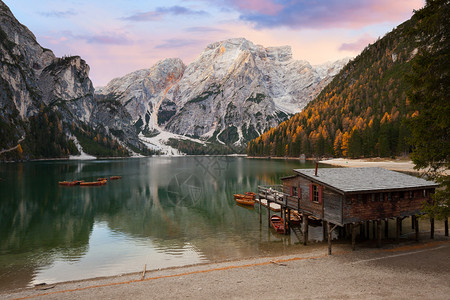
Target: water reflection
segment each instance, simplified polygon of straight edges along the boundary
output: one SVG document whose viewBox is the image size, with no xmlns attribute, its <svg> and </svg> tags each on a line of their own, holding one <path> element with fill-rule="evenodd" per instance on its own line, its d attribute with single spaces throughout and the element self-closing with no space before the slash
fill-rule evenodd
<svg viewBox="0 0 450 300">
<path fill-rule="evenodd" d="M 279 177 L 291 174 L 293 168 L 313 167 L 312 165 L 291 161 L 252 160 L 233 157 L 182 157 L 178 158 L 152 158 L 121 160 L 89 161 L 64 161 L 5 164 L 0 166 L 0 226 L 0 288 L 13 288 L 41 282 L 50 282 L 139 271 L 146 263 L 149 268 L 158 268 L 210 261 L 253 256 L 267 253 L 274 241 L 285 243 L 286 239 L 259 225 L 258 210 L 245 209 L 235 205 L 232 194 L 256 189 L 259 184 L 273 184 L 278 182 Z M 60 187 L 56 182 L 64 180 L 92 180 L 113 175 L 121 175 L 123 180 L 111 181 L 104 187 Z M 293 234 L 288 243 L 296 244 L 297 240 Z"/>
</svg>

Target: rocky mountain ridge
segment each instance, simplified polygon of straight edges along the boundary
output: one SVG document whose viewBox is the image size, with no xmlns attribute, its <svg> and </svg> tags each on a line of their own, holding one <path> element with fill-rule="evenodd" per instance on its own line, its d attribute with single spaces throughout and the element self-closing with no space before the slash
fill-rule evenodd
<svg viewBox="0 0 450 300">
<path fill-rule="evenodd" d="M 105 87 L 95 90 L 89 77 L 90 67 L 80 56 L 56 57 L 52 51 L 41 46 L 31 31 L 17 20 L 6 5 L 0 0 L 0 136 L 0 159 L 5 160 L 63 157 L 85 152 L 97 156 L 125 156 L 134 153 L 148 154 L 161 149 L 168 153 L 177 154 L 167 143 L 178 144 L 177 139 L 190 143 L 179 145 L 184 149 L 209 145 L 234 145 L 234 151 L 269 128 L 277 125 L 294 113 L 301 110 L 333 77 L 346 61 L 339 61 L 328 65 L 312 66 L 307 62 L 293 59 L 290 47 L 265 47 L 254 44 L 242 38 L 223 41 L 208 45 L 198 58 L 187 66 L 179 59 L 174 58 L 162 60 L 149 69 L 140 70 L 113 80 Z"/>
<path fill-rule="evenodd" d="M 312 67 L 307 61 L 293 60 L 290 46 L 265 48 L 242 38 L 237 38 L 214 43 L 207 46 L 197 59 L 186 67 L 179 59 L 168 59 L 160 61 L 148 70 L 140 70 L 113 80 L 105 87 L 96 90 L 97 95 L 119 100 L 127 109 L 138 129 L 144 132 L 165 131 L 181 135 L 227 144 L 242 145 L 272 127 L 287 119 L 291 115 L 299 111 L 319 93 L 346 63 L 348 59 Z"/>
<path fill-rule="evenodd" d="M 18 21 L 6 5 L 0 1 L 0 86 L 0 150 L 14 148 L 22 141 L 20 157 L 13 156 L 5 159 L 56 157 L 65 157 L 78 152 L 74 146 L 75 130 L 79 136 L 91 135 L 90 142 L 96 144 L 101 139 L 106 144 L 116 139 L 116 145 L 125 144 L 138 149 L 144 146 L 139 141 L 130 117 L 121 106 L 115 106 L 115 115 L 114 122 L 105 122 L 105 113 L 104 104 L 94 98 L 94 89 L 89 76 L 89 67 L 84 60 L 77 56 L 59 58 L 55 56 L 53 52 L 40 46 L 32 32 Z M 111 135 L 110 129 L 116 132 L 126 132 L 120 141 Z M 49 145 L 36 145 L 36 143 L 48 141 Z M 108 102 L 108 106 L 114 105 Z M 120 154 L 126 153 L 120 150 Z"/>
</svg>

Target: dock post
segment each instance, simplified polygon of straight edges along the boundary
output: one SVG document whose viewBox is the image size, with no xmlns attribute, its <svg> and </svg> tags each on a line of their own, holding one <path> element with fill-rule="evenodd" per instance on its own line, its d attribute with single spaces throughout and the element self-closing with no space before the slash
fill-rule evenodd
<svg viewBox="0 0 450 300">
<path fill-rule="evenodd" d="M 302 229 L 303 233 L 303 245 L 307 245 L 308 235 L 308 217 L 307 215 L 303 213 L 302 219 L 303 219 Z"/>
<path fill-rule="evenodd" d="M 400 238 L 400 233 L 401 219 L 400 217 L 396 217 L 396 241 L 398 242 Z"/>
<path fill-rule="evenodd" d="M 287 233 L 290 233 L 291 229 L 290 221 L 291 219 L 291 211 L 288 207 L 287 211 L 288 211 L 287 221 L 288 219 L 287 224 L 288 222 L 288 228 Z"/>
<path fill-rule="evenodd" d="M 363 222 L 361 222 L 360 225 L 360 235 L 364 240 L 365 238 L 365 227 Z"/>
<path fill-rule="evenodd" d="M 448 220 L 448 217 L 446 217 L 444 222 L 445 232 L 445 236 L 449 236 Z"/>
<path fill-rule="evenodd" d="M 331 238 L 332 230 L 330 222 L 327 222 L 327 226 L 328 240 L 328 255 L 331 255 L 332 253 L 332 246 L 331 242 L 332 240 Z"/>
<path fill-rule="evenodd" d="M 328 222 L 324 220 L 322 220 L 323 234 L 323 240 L 326 241 L 327 241 L 328 236 L 327 227 Z"/>
<path fill-rule="evenodd" d="M 434 239 L 434 218 L 430 218 L 430 238 L 433 239 Z"/>
<path fill-rule="evenodd" d="M 377 247 L 380 248 L 381 246 L 381 220 L 378 220 L 376 221 L 377 225 Z"/>
<path fill-rule="evenodd" d="M 372 233 L 373 239 L 376 239 L 376 222 L 378 221 L 373 220 L 372 223 Z"/>
<path fill-rule="evenodd" d="M 369 229 L 370 225 L 370 221 L 366 221 L 366 226 L 365 224 L 366 230 L 366 238 L 370 240 L 370 231 Z"/>
<path fill-rule="evenodd" d="M 415 241 L 419 241 L 419 226 L 417 217 L 415 217 L 414 220 L 415 237 Z"/>
<path fill-rule="evenodd" d="M 411 226 L 412 228 L 410 229 L 415 229 L 415 220 L 416 216 L 414 215 L 412 216 L 411 217 Z"/>
<path fill-rule="evenodd" d="M 389 234 L 389 227 L 388 220 L 390 219 L 386 218 L 385 221 L 385 229 L 384 227 L 385 231 L 385 238 L 388 238 Z"/>
<path fill-rule="evenodd" d="M 270 221 L 270 201 L 266 198 L 267 203 L 267 207 L 268 223 L 268 227 L 269 227 L 271 226 Z"/>
<path fill-rule="evenodd" d="M 260 189 L 258 186 L 258 196 L 257 194 L 259 201 L 258 200 L 259 204 L 259 223 L 262 224 L 262 215 L 261 204 Z"/>
<path fill-rule="evenodd" d="M 354 223 L 352 223 L 351 226 L 351 233 L 352 247 L 352 251 L 356 250 L 355 249 L 356 239 L 356 227 Z"/>
</svg>

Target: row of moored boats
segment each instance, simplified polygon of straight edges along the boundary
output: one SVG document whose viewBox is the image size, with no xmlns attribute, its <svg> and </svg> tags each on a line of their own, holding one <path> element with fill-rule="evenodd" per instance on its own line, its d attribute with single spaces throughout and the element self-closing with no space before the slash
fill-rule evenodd
<svg viewBox="0 0 450 300">
<path fill-rule="evenodd" d="M 233 194 L 234 198 L 237 204 L 248 206 L 254 206 L 256 202 L 256 194 L 252 192 L 247 192 L 244 194 Z M 275 229 L 276 232 L 281 233 L 285 233 L 288 228 L 287 226 L 285 230 L 285 224 L 284 219 L 279 216 L 274 214 L 270 219 L 271 226 Z M 290 215 L 290 220 L 289 224 L 296 225 L 301 224 L 301 216 L 296 212 L 292 212 Z"/>
<path fill-rule="evenodd" d="M 98 180 L 94 181 L 87 182 L 83 180 L 67 181 L 60 181 L 58 184 L 62 186 L 99 186 L 106 185 L 108 180 L 108 178 L 98 178 L 96 179 Z M 121 176 L 111 176 L 110 175 L 109 180 L 116 180 L 121 179 Z"/>
</svg>

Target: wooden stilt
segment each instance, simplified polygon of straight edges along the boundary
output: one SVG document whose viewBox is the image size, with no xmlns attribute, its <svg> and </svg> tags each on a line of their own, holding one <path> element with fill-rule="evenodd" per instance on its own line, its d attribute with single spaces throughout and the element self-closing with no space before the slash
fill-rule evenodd
<svg viewBox="0 0 450 300">
<path fill-rule="evenodd" d="M 414 229 L 415 229 L 415 222 L 416 216 L 412 215 L 414 216 L 411 216 L 411 228 Z"/>
<path fill-rule="evenodd" d="M 331 236 L 332 230 L 331 225 L 328 221 L 327 223 L 328 240 L 328 255 L 331 255 L 332 253 L 332 249 L 331 240 L 332 242 Z"/>
<path fill-rule="evenodd" d="M 448 220 L 448 216 L 447 219 L 446 217 L 444 223 L 445 231 L 445 236 L 449 236 Z"/>
<path fill-rule="evenodd" d="M 373 239 L 376 239 L 376 222 L 378 221 L 372 221 L 372 233 Z"/>
<path fill-rule="evenodd" d="M 365 238 L 365 230 L 364 223 L 361 223 L 359 224 L 360 228 L 360 237 Z"/>
<path fill-rule="evenodd" d="M 356 226 L 355 224 L 351 224 L 351 233 L 352 247 L 352 251 L 356 250 L 355 249 L 356 237 Z"/>
<path fill-rule="evenodd" d="M 303 239 L 303 245 L 307 245 L 308 235 L 308 217 L 307 215 L 303 213 L 302 217 L 303 223 L 302 222 Z"/>
<path fill-rule="evenodd" d="M 415 240 L 418 241 L 419 241 L 419 229 L 418 220 L 414 215 L 414 221 L 415 225 L 414 223 L 415 235 Z"/>
<path fill-rule="evenodd" d="M 402 224 L 403 218 L 399 218 L 400 221 L 399 226 L 400 236 L 402 233 Z"/>
<path fill-rule="evenodd" d="M 327 241 L 328 237 L 328 232 L 327 227 L 328 229 L 327 224 L 328 222 L 323 220 L 322 222 L 323 232 L 323 240 L 326 241 Z"/>
<path fill-rule="evenodd" d="M 370 239 L 370 231 L 369 229 L 370 225 L 370 221 L 366 221 L 366 226 L 365 224 L 366 230 L 366 238 L 369 239 Z"/>
<path fill-rule="evenodd" d="M 381 246 L 381 220 L 377 220 L 376 222 L 377 226 L 377 247 L 380 248 Z"/>
<path fill-rule="evenodd" d="M 400 229 L 401 219 L 398 217 L 396 217 L 396 241 L 398 242 L 400 238 Z"/>
<path fill-rule="evenodd" d="M 271 226 L 270 221 L 270 216 L 271 218 L 270 213 L 270 203 L 268 199 L 266 197 L 267 205 L 267 209 L 268 227 L 269 227 Z"/>
<path fill-rule="evenodd" d="M 430 238 L 433 239 L 434 239 L 434 218 L 430 218 Z"/>
<path fill-rule="evenodd" d="M 387 239 L 389 236 L 389 227 L 388 223 L 389 225 L 388 221 L 390 220 L 386 219 L 385 220 L 385 229 L 384 227 L 385 231 L 385 238 Z"/>
<path fill-rule="evenodd" d="M 291 227 L 290 221 L 291 219 L 291 210 L 289 209 L 287 209 L 288 214 L 287 218 L 287 222 L 288 226 L 287 229 L 287 233 L 290 233 Z"/>
<path fill-rule="evenodd" d="M 259 206 L 259 223 L 262 224 L 262 216 L 261 201 L 261 197 L 259 195 L 259 190 L 258 188 L 258 192 Z"/>
</svg>

